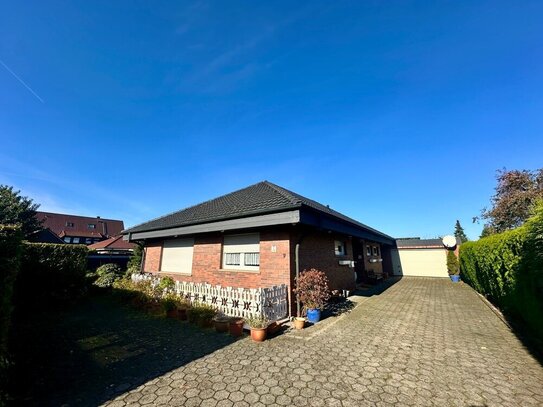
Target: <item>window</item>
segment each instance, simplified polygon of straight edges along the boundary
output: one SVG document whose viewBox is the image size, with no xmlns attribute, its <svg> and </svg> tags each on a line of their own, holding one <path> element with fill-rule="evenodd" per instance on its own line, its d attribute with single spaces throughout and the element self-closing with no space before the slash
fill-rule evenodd
<svg viewBox="0 0 543 407">
<path fill-rule="evenodd" d="M 335 255 L 338 256 L 342 256 L 346 255 L 346 245 L 344 241 L 340 241 L 336 240 L 334 244 L 335 246 Z"/>
<path fill-rule="evenodd" d="M 80 238 L 78 237 L 74 237 L 73 239 L 73 243 L 75 244 L 79 244 L 80 240 Z"/>
<path fill-rule="evenodd" d="M 89 238 L 86 238 L 85 243 L 87 244 L 91 244 L 93 243 L 93 239 Z"/>
<path fill-rule="evenodd" d="M 373 246 L 373 255 L 375 256 L 379 256 L 379 247 L 377 246 Z"/>
<path fill-rule="evenodd" d="M 65 238 L 63 239 L 65 243 L 71 243 L 71 237 L 65 236 L 67 237 L 63 237 Z"/>
<path fill-rule="evenodd" d="M 72 222 L 66 221 L 65 226 L 68 227 L 74 227 L 74 223 Z"/>
<path fill-rule="evenodd" d="M 193 252 L 194 240 L 191 238 L 187 238 L 183 239 L 179 239 L 164 241 L 163 245 L 162 254 L 161 267 L 160 269 L 162 272 L 177 273 L 192 275 L 192 270 Z"/>
<path fill-rule="evenodd" d="M 222 268 L 235 270 L 238 269 L 242 269 L 258 271 L 260 262 L 260 241 L 258 232 L 253 234 L 233 235 L 228 235 L 224 236 L 223 253 L 223 261 Z"/>
<path fill-rule="evenodd" d="M 89 224 L 87 225 L 88 229 L 94 229 L 96 228 L 96 224 Z"/>
<path fill-rule="evenodd" d="M 366 247 L 367 251 L 367 256 L 371 256 L 372 254 L 372 250 L 371 246 L 367 245 Z"/>
</svg>

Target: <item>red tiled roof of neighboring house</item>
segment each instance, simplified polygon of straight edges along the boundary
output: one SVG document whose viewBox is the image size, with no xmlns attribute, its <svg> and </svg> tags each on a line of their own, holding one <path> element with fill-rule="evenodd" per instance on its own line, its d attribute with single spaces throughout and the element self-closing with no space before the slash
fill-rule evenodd
<svg viewBox="0 0 543 407">
<path fill-rule="evenodd" d="M 37 212 L 38 219 L 43 221 L 43 227 L 50 229 L 60 237 L 68 236 L 81 237 L 93 237 L 100 238 L 118 235 L 124 228 L 124 224 L 122 220 L 116 220 L 97 217 L 89 217 L 74 215 L 45 212 Z M 94 229 L 90 229 L 88 225 L 95 225 Z"/>
<path fill-rule="evenodd" d="M 121 250 L 126 250 L 133 249 L 136 245 L 127 241 L 123 240 L 122 235 L 112 237 L 106 240 L 92 244 L 87 247 L 90 249 L 100 249 Z"/>
</svg>

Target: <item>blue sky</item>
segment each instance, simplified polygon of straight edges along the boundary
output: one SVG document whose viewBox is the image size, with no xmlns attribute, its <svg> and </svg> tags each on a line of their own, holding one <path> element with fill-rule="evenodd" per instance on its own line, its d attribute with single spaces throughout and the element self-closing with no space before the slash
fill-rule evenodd
<svg viewBox="0 0 543 407">
<path fill-rule="evenodd" d="M 432 237 L 451 233 L 456 219 L 460 219 L 470 238 L 477 238 L 482 227 L 470 222 L 489 201 L 494 189 L 496 169 L 536 169 L 543 165 L 543 23 L 543 2 L 461 1 L 433 2 L 384 1 L 286 2 L 192 2 L 51 1 L 45 2 L 1 2 L 0 28 L 0 183 L 13 185 L 48 210 L 123 219 L 126 227 L 266 179 L 319 201 L 391 235 Z"/>
</svg>

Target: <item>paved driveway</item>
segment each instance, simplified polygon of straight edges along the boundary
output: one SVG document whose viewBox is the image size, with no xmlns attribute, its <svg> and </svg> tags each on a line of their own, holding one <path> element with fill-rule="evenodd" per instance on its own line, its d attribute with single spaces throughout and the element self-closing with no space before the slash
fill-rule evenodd
<svg viewBox="0 0 543 407">
<path fill-rule="evenodd" d="M 324 324 L 323 328 L 305 331 L 303 336 L 285 334 L 260 344 L 244 339 L 228 345 L 146 383 L 110 401 L 111 406 L 154 404 L 193 406 L 256 406 L 269 405 L 324 406 L 397 405 L 520 406 L 543 405 L 543 369 L 495 314 L 468 286 L 438 279 L 404 278 L 379 295 L 360 299 L 359 305 L 350 313 Z"/>
</svg>

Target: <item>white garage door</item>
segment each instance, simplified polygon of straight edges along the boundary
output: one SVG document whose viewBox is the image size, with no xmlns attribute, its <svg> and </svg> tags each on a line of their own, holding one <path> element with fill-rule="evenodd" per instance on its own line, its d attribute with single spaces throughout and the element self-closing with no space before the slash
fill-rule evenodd
<svg viewBox="0 0 543 407">
<path fill-rule="evenodd" d="M 393 260 L 394 274 L 398 275 L 411 276 L 438 277 L 448 277 L 448 273 L 446 263 L 446 249 L 399 249 L 393 255 Z"/>
</svg>

